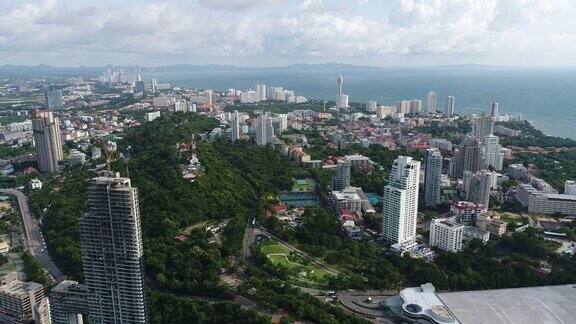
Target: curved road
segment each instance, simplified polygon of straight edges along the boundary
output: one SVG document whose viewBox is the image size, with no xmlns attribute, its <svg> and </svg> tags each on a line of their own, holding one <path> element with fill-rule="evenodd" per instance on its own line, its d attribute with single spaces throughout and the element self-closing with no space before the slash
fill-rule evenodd
<svg viewBox="0 0 576 324">
<path fill-rule="evenodd" d="M 0 193 L 11 195 L 17 197 L 18 207 L 21 215 L 24 228 L 24 242 L 26 247 L 30 252 L 43 266 L 53 278 L 58 283 L 66 278 L 51 260 L 45 246 L 42 234 L 37 220 L 32 214 L 30 210 L 29 201 L 28 197 L 20 191 L 11 189 L 0 189 Z"/>
</svg>

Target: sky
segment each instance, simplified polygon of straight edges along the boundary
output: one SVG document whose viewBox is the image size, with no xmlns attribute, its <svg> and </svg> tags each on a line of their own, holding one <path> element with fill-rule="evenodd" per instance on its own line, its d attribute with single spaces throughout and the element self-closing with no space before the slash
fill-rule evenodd
<svg viewBox="0 0 576 324">
<path fill-rule="evenodd" d="M 7 64 L 71 66 L 101 66 L 109 64 L 125 65 L 132 64 L 155 66 L 178 64 L 226 64 L 248 66 L 270 66 L 300 63 L 321 63 L 334 62 L 361 65 L 388 66 L 419 66 L 468 64 L 539 66 L 576 66 L 576 0 L 97 0 L 0 0 L 0 65 Z"/>
</svg>

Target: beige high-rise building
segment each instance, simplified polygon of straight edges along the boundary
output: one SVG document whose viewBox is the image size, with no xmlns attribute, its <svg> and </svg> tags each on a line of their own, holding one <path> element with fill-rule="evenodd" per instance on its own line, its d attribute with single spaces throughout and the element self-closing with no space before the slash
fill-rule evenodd
<svg viewBox="0 0 576 324">
<path fill-rule="evenodd" d="M 34 110 L 33 115 L 32 122 L 34 139 L 37 152 L 37 160 L 40 171 L 45 172 L 54 172 L 58 170 L 58 162 L 63 159 L 63 153 L 59 119 L 54 116 L 53 112 L 45 110 Z"/>
<path fill-rule="evenodd" d="M 406 156 L 399 156 L 394 162 L 389 178 L 389 182 L 384 188 L 383 202 L 382 233 L 384 239 L 392 244 L 404 245 L 414 242 L 416 238 L 417 212 L 418 210 L 418 196 L 420 173 L 420 162 Z"/>
</svg>

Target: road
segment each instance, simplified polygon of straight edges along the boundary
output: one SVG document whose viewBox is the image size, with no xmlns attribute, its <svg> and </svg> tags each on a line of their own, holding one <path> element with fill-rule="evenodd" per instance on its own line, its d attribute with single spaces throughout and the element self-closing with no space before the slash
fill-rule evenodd
<svg viewBox="0 0 576 324">
<path fill-rule="evenodd" d="M 66 278 L 52 261 L 46 249 L 42 234 L 37 220 L 32 214 L 30 210 L 29 199 L 25 194 L 17 190 L 7 189 L 0 189 L 0 192 L 17 197 L 18 209 L 21 215 L 24 228 L 24 242 L 25 246 L 30 252 L 43 266 L 56 282 L 57 284 Z"/>
</svg>

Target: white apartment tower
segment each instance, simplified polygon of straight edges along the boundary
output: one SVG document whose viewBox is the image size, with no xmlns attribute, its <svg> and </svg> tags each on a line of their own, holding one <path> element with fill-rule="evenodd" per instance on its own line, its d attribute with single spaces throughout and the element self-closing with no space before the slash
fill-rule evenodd
<svg viewBox="0 0 576 324">
<path fill-rule="evenodd" d="M 272 142 L 274 138 L 274 131 L 272 119 L 268 115 L 262 114 L 258 119 L 256 134 L 256 144 L 264 146 Z"/>
<path fill-rule="evenodd" d="M 92 179 L 88 193 L 88 212 L 81 218 L 81 235 L 85 281 L 89 292 L 88 297 L 89 319 L 91 323 L 147 323 L 147 313 L 145 297 L 145 287 L 143 251 L 138 194 L 137 189 L 132 187 L 130 179 L 121 177 L 111 172 L 107 172 L 101 176 Z"/>
<path fill-rule="evenodd" d="M 491 134 L 485 137 L 484 144 L 485 142 L 484 149 L 484 159 L 486 166 L 492 166 L 495 170 L 499 171 L 503 169 L 504 154 L 502 150 L 502 146 L 499 143 L 499 137 Z"/>
<path fill-rule="evenodd" d="M 256 91 L 258 94 L 259 100 L 262 101 L 267 100 L 267 94 L 266 85 L 262 84 L 257 84 L 256 87 Z"/>
<path fill-rule="evenodd" d="M 436 111 L 437 107 L 437 93 L 434 91 L 429 91 L 427 95 L 426 108 L 428 113 L 433 113 Z"/>
<path fill-rule="evenodd" d="M 455 97 L 453 96 L 447 96 L 446 99 L 445 115 L 447 116 L 451 116 L 454 115 L 455 109 Z"/>
<path fill-rule="evenodd" d="M 498 119 L 499 115 L 499 105 L 497 102 L 493 101 L 491 102 L 490 115 L 490 116 L 493 121 L 495 121 Z"/>
<path fill-rule="evenodd" d="M 53 115 L 53 112 L 45 110 L 35 110 L 33 113 L 32 124 L 34 140 L 36 147 L 37 155 L 37 160 L 40 171 L 45 172 L 54 172 L 58 170 L 58 162 L 63 159 L 63 153 L 59 119 Z"/>
<path fill-rule="evenodd" d="M 205 98 L 206 105 L 211 106 L 213 105 L 213 90 L 207 90 L 205 91 L 206 99 Z"/>
<path fill-rule="evenodd" d="M 232 116 L 231 121 L 231 140 L 234 141 L 240 139 L 240 118 L 239 114 L 237 110 L 235 110 Z"/>
<path fill-rule="evenodd" d="M 426 205 L 431 206 L 438 205 L 441 201 L 442 166 L 443 160 L 442 156 L 440 152 L 437 148 L 431 148 L 426 151 L 425 156 L 425 163 L 424 186 L 424 198 Z"/>
<path fill-rule="evenodd" d="M 389 183 L 384 187 L 383 202 L 383 238 L 390 243 L 395 244 L 403 245 L 414 241 L 416 237 L 416 231 L 418 204 L 418 196 L 420 172 L 420 162 L 406 156 L 399 156 L 394 162 L 389 178 Z"/>
<path fill-rule="evenodd" d="M 462 248 L 462 242 L 465 225 L 461 224 L 445 219 L 433 219 L 430 225 L 430 231 L 429 246 L 435 246 L 445 251 L 452 252 L 459 252 Z"/>
</svg>

